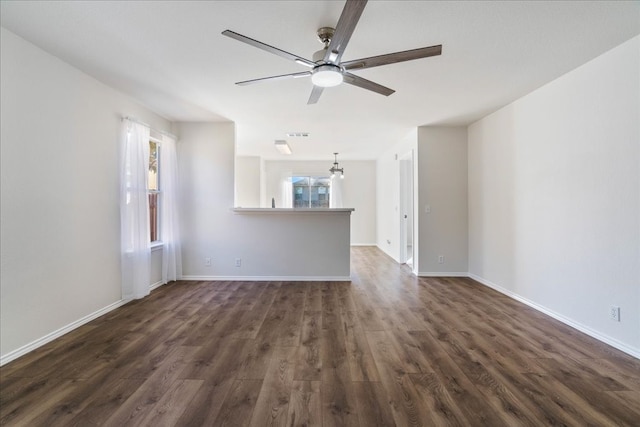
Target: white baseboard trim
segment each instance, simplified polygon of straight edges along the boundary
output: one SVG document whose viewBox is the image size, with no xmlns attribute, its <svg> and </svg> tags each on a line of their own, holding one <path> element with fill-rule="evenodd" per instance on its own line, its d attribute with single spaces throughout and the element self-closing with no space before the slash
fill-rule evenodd
<svg viewBox="0 0 640 427">
<path fill-rule="evenodd" d="M 468 273 L 466 272 L 418 272 L 417 276 L 420 277 L 469 277 Z"/>
<path fill-rule="evenodd" d="M 349 246 L 356 247 L 366 247 L 377 246 L 377 244 L 375 243 L 351 243 L 351 245 Z"/>
<path fill-rule="evenodd" d="M 611 337 L 594 330 L 589 327 L 582 324 L 549 309 L 517 294 L 513 292 L 474 274 L 469 273 L 468 277 L 513 299 L 523 303 L 528 306 L 541 312 L 567 325 L 594 338 L 628 354 L 639 359 L 640 359 L 640 349 L 634 348 Z"/>
<path fill-rule="evenodd" d="M 4 355 L 0 356 L 0 367 L 26 354 L 83 325 L 105 314 L 122 306 L 129 301 L 120 300 L 109 305 L 77 320 L 32 342 L 25 345 Z"/>
<path fill-rule="evenodd" d="M 165 284 L 167 283 L 165 282 L 159 281 L 155 283 L 150 285 L 149 290 L 150 292 L 156 289 Z"/>
<path fill-rule="evenodd" d="M 188 276 L 183 276 L 181 280 L 190 281 L 351 281 L 351 276 L 208 276 L 186 275 Z"/>
</svg>

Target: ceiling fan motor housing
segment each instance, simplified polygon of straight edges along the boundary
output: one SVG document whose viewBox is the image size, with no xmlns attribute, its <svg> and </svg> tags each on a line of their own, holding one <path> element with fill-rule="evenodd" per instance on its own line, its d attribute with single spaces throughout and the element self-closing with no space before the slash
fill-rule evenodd
<svg viewBox="0 0 640 427">
<path fill-rule="evenodd" d="M 320 50 L 315 52 L 312 57 L 312 61 L 318 64 L 324 62 L 324 60 L 325 54 L 328 48 L 328 46 L 326 46 L 326 47 Z"/>
</svg>

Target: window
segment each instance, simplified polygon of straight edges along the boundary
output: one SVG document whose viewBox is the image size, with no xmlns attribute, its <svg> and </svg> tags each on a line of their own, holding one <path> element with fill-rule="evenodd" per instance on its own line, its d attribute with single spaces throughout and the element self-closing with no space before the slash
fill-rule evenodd
<svg viewBox="0 0 640 427">
<path fill-rule="evenodd" d="M 150 140 L 149 143 L 150 153 L 149 157 L 148 178 L 148 191 L 150 222 L 150 241 L 153 243 L 160 240 L 159 231 L 159 213 L 160 207 L 159 205 L 161 193 L 159 184 L 160 172 L 159 167 L 160 145 L 159 141 Z"/>
<path fill-rule="evenodd" d="M 298 176 L 291 176 L 292 184 L 292 196 L 294 208 L 330 208 L 330 177 Z"/>
</svg>

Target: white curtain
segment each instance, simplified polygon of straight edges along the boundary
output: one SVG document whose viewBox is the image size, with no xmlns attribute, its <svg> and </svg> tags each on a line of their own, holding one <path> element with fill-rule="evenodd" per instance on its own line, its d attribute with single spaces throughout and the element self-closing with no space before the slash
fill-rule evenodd
<svg viewBox="0 0 640 427">
<path fill-rule="evenodd" d="M 178 176 L 177 163 L 176 142 L 174 138 L 165 134 L 162 139 L 160 154 L 160 181 L 161 196 L 160 210 L 160 238 L 163 244 L 162 269 L 162 282 L 167 283 L 168 281 L 179 280 L 182 276 L 182 264 L 178 209 L 179 204 L 178 199 Z"/>
<path fill-rule="evenodd" d="M 283 208 L 293 208 L 293 201 L 292 190 L 293 192 L 292 180 L 290 176 L 288 176 L 283 178 L 282 183 L 282 194 Z"/>
<path fill-rule="evenodd" d="M 126 300 L 141 298 L 149 294 L 150 276 L 150 236 L 149 207 L 147 187 L 148 182 L 149 146 L 150 129 L 143 125 L 127 120 L 123 120 L 121 140 L 121 175 L 120 198 L 122 298 Z"/>
<path fill-rule="evenodd" d="M 342 185 L 343 179 L 337 174 L 331 178 L 330 197 L 330 208 L 343 208 L 342 191 Z"/>
</svg>

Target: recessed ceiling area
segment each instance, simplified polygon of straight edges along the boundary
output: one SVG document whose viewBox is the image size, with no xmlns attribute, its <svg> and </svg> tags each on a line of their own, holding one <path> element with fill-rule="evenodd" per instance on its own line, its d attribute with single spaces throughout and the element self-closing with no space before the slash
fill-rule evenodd
<svg viewBox="0 0 640 427">
<path fill-rule="evenodd" d="M 342 59 L 349 60 L 441 44 L 443 55 L 352 72 L 397 91 L 388 97 L 345 84 L 325 89 L 318 104 L 306 105 L 312 86 L 310 78 L 292 79 L 238 87 L 234 82 L 308 70 L 300 65 L 223 36 L 222 31 L 229 29 L 308 59 L 323 46 L 316 37 L 318 27 L 335 26 L 345 3 L 341 1 L 224 1 L 206 2 L 160 1 L 156 2 L 120 1 L 80 2 L 1 1 L 0 10 L 2 26 L 108 85 L 124 93 L 171 121 L 235 121 L 238 155 L 255 155 L 270 159 L 332 159 L 332 152 L 339 152 L 341 159 L 374 159 L 420 125 L 466 125 L 511 102 L 640 33 L 640 3 L 607 1 L 505 2 L 370 1 L 365 8 Z M 285 139 L 294 153 L 286 157 L 274 150 L 274 140 Z M 286 137 L 291 130 L 309 132 L 309 138 Z"/>
</svg>

